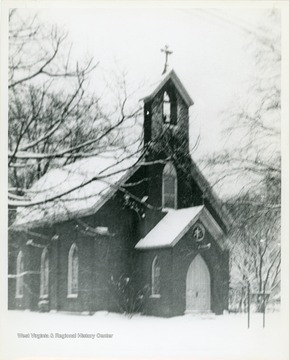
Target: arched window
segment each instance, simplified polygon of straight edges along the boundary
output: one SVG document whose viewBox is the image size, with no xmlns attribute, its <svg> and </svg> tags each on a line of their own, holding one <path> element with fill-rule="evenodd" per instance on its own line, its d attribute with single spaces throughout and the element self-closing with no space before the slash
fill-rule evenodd
<svg viewBox="0 0 289 360">
<path fill-rule="evenodd" d="M 17 258 L 16 271 L 17 275 L 16 280 L 16 298 L 22 298 L 23 296 L 24 290 L 24 278 L 23 280 L 24 272 L 24 265 L 23 254 L 21 250 L 18 254 Z"/>
<path fill-rule="evenodd" d="M 163 95 L 162 104 L 162 108 L 163 122 L 167 124 L 173 125 L 177 125 L 177 103 L 175 91 L 171 89 L 169 93 L 165 91 Z"/>
<path fill-rule="evenodd" d="M 177 207 L 177 174 L 174 165 L 170 162 L 165 165 L 163 172 L 162 181 L 162 202 L 163 208 L 171 208 L 176 209 Z"/>
<path fill-rule="evenodd" d="M 152 296 L 160 296 L 160 266 L 159 261 L 157 256 L 156 256 L 153 261 L 152 264 L 152 277 L 151 292 Z"/>
<path fill-rule="evenodd" d="M 171 103 L 169 95 L 168 96 L 167 92 L 164 92 L 163 99 L 163 119 L 164 123 L 170 123 L 171 121 Z"/>
<path fill-rule="evenodd" d="M 41 256 L 40 278 L 40 297 L 43 298 L 47 298 L 49 294 L 49 261 L 48 250 L 49 249 L 45 248 L 44 249 Z"/>
<path fill-rule="evenodd" d="M 78 295 L 78 250 L 76 244 L 73 244 L 70 249 L 68 257 L 68 297 L 77 297 Z"/>
</svg>

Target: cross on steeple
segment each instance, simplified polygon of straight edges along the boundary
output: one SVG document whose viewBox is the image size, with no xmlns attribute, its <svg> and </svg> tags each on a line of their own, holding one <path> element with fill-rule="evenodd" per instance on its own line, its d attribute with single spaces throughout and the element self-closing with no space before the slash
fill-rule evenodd
<svg viewBox="0 0 289 360">
<path fill-rule="evenodd" d="M 174 52 L 170 50 L 169 51 L 169 47 L 170 46 L 166 45 L 165 46 L 162 50 L 161 48 L 161 52 L 164 52 L 165 54 L 165 62 L 164 69 L 162 73 L 162 75 L 166 73 L 168 65 L 168 56 L 172 54 Z"/>
</svg>

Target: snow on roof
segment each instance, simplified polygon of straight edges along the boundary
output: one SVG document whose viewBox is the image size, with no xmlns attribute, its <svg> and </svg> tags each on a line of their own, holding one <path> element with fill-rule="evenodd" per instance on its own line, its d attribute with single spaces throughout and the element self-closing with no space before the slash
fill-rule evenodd
<svg viewBox="0 0 289 360">
<path fill-rule="evenodd" d="M 172 81 L 183 98 L 188 106 L 190 106 L 194 104 L 193 100 L 192 99 L 174 70 L 173 69 L 166 73 L 164 74 L 147 89 L 145 93 L 141 98 L 144 102 L 150 101 L 161 89 L 170 78 Z"/>
<path fill-rule="evenodd" d="M 210 230 L 216 239 L 217 239 L 223 234 L 221 229 L 214 220 L 204 205 L 177 210 L 169 210 L 162 220 L 142 239 L 135 246 L 136 249 L 147 249 L 167 247 L 174 247 L 177 243 L 194 224 L 200 219 L 205 226 L 210 228 Z"/>
<path fill-rule="evenodd" d="M 71 164 L 58 169 L 54 169 L 49 172 L 33 185 L 30 190 L 33 195 L 30 201 L 33 206 L 18 208 L 16 219 L 12 228 L 31 227 L 40 226 L 44 224 L 62 221 L 69 219 L 74 215 L 81 216 L 86 216 L 94 213 L 103 205 L 107 198 L 117 191 L 119 184 L 126 180 L 136 168 L 132 169 L 138 158 L 118 150 L 112 150 L 90 158 L 83 159 Z M 64 196 L 58 197 L 63 194 Z"/>
</svg>

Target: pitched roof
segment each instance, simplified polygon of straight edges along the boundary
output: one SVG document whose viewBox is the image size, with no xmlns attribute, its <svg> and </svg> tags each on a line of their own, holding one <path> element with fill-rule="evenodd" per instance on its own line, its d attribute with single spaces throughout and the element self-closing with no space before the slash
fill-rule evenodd
<svg viewBox="0 0 289 360">
<path fill-rule="evenodd" d="M 132 166 L 139 160 L 136 157 L 130 156 L 119 150 L 106 152 L 94 157 L 83 159 L 61 168 L 51 170 L 32 186 L 30 192 L 35 195 L 31 197 L 31 204 L 37 204 L 29 207 L 18 208 L 16 219 L 12 227 L 14 229 L 28 228 L 40 226 L 46 224 L 59 222 L 67 220 L 74 216 L 87 216 L 94 213 L 117 191 L 120 184 L 128 179 L 137 168 Z M 59 196 L 65 193 L 65 196 Z"/>
<path fill-rule="evenodd" d="M 194 180 L 196 181 L 204 195 L 207 197 L 212 206 L 218 213 L 221 217 L 221 219 L 227 229 L 229 229 L 233 221 L 233 219 L 231 215 L 226 208 L 223 203 L 212 188 L 212 187 L 210 183 L 204 176 L 199 168 L 196 164 L 194 160 L 191 158 L 192 160 L 192 164 L 191 173 Z"/>
<path fill-rule="evenodd" d="M 174 70 L 172 69 L 167 73 L 163 75 L 155 82 L 151 85 L 150 89 L 146 90 L 147 94 L 140 99 L 144 101 L 145 102 L 147 102 L 151 100 L 161 89 L 167 82 L 167 81 L 171 80 L 182 97 L 186 103 L 188 107 L 189 107 L 194 104 L 193 100 L 192 99 Z"/>
<path fill-rule="evenodd" d="M 171 247 L 175 246 L 192 226 L 199 220 L 207 227 L 209 227 L 212 234 L 217 241 L 223 235 L 223 231 L 206 208 L 202 205 L 178 210 L 170 210 L 154 228 L 142 239 L 136 244 L 135 248 L 141 250 L 157 248 Z M 219 245 L 223 248 L 223 243 L 219 241 Z"/>
</svg>

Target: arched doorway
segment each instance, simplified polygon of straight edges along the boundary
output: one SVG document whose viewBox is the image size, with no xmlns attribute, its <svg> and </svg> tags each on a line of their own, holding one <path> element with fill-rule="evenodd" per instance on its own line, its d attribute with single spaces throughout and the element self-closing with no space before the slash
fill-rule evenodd
<svg viewBox="0 0 289 360">
<path fill-rule="evenodd" d="M 186 282 L 186 313 L 193 312 L 209 312 L 211 308 L 211 298 L 210 279 L 210 275 L 209 270 L 205 262 L 201 256 L 197 255 L 194 259 L 190 265 L 187 273 Z"/>
</svg>

